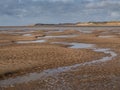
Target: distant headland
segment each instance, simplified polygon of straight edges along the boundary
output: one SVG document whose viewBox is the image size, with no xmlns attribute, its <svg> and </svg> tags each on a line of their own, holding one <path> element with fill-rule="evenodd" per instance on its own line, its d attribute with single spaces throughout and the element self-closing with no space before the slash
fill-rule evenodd
<svg viewBox="0 0 120 90">
<path fill-rule="evenodd" d="M 120 21 L 107 21 L 105 22 L 84 22 L 70 23 L 66 23 L 52 24 L 48 24 L 38 23 L 31 26 L 120 26 Z"/>
</svg>

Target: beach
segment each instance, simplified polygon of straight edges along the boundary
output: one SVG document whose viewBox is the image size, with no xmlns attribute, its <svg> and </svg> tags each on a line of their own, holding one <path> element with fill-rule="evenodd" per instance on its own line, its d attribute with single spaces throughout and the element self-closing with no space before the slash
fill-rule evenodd
<svg viewBox="0 0 120 90">
<path fill-rule="evenodd" d="M 75 26 L 77 27 L 67 26 L 64 27 L 60 26 L 38 26 L 31 26 L 26 27 L 1 27 L 0 30 L 0 90 L 57 90 L 119 90 L 120 86 L 120 54 L 120 27 L 118 26 L 114 27 L 110 26 L 101 26 L 81 27 Z"/>
</svg>

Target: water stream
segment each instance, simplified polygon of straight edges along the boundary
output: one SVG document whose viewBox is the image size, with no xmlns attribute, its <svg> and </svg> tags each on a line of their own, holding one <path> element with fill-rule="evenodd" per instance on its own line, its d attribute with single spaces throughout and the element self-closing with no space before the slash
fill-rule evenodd
<svg viewBox="0 0 120 90">
<path fill-rule="evenodd" d="M 26 41 L 28 40 L 24 41 L 18 41 L 15 43 L 19 44 L 32 43 L 43 43 L 47 41 L 44 39 L 53 38 L 65 38 L 76 37 L 78 35 L 61 35 L 59 36 L 50 36 L 40 37 L 36 38 L 39 40 Z M 24 34 L 24 36 L 31 36 L 31 34 Z"/>
<path fill-rule="evenodd" d="M 32 34 L 25 34 L 22 36 L 32 36 Z"/>
<path fill-rule="evenodd" d="M 5 80 L 1 80 L 0 83 L 0 87 L 5 87 L 16 84 L 25 83 L 29 82 L 30 81 L 41 80 L 46 78 L 50 76 L 54 77 L 60 74 L 60 73 L 69 71 L 73 70 L 77 70 L 77 68 L 82 66 L 95 64 L 108 61 L 117 56 L 117 54 L 109 49 L 100 48 L 96 48 L 94 44 L 79 43 L 75 43 L 61 42 L 51 42 L 51 43 L 71 45 L 67 48 L 79 49 L 77 48 L 82 49 L 82 48 L 86 49 L 90 49 L 96 52 L 102 52 L 106 54 L 110 54 L 110 56 L 106 56 L 101 58 L 101 59 L 91 61 L 82 63 L 69 66 L 60 67 L 58 68 L 45 70 L 41 72 L 37 73 L 37 72 L 27 74 L 23 76 L 18 76 L 14 78 L 10 78 Z M 17 44 L 32 43 L 42 43 L 46 42 L 46 39 L 51 38 L 65 38 L 74 37 L 78 35 L 61 35 L 59 36 L 46 36 L 41 38 L 40 36 L 40 40 L 26 41 L 20 41 L 16 42 Z M 31 34 L 25 34 L 22 36 L 31 36 Z M 86 32 L 89 33 L 91 32 Z"/>
<path fill-rule="evenodd" d="M 18 41 L 15 43 L 19 44 L 32 43 L 43 43 L 47 41 L 45 40 L 36 40 L 32 41 Z"/>
<path fill-rule="evenodd" d="M 99 36 L 97 37 L 104 38 L 113 38 L 115 36 Z"/>
<path fill-rule="evenodd" d="M 46 36 L 43 38 L 65 38 L 76 37 L 78 35 L 62 35 L 58 36 Z"/>
<path fill-rule="evenodd" d="M 89 48 L 96 52 L 102 52 L 106 54 L 110 54 L 110 56 L 106 56 L 101 58 L 101 59 L 91 61 L 82 63 L 69 66 L 60 67 L 58 68 L 45 70 L 39 73 L 36 72 L 27 74 L 23 76 L 18 76 L 14 78 L 10 78 L 5 80 L 1 80 L 0 83 L 0 87 L 7 87 L 11 85 L 23 83 L 26 83 L 30 81 L 41 80 L 45 79 L 45 78 L 50 76 L 53 77 L 58 77 L 56 76 L 63 72 L 71 71 L 72 70 L 76 70 L 77 68 L 82 66 L 95 64 L 108 61 L 113 59 L 113 58 L 117 56 L 117 54 L 109 49 L 99 48 L 95 48 L 94 46 L 96 45 L 92 44 L 78 43 L 64 43 L 67 44 L 72 45 L 68 48 L 75 48 L 73 49 L 84 48 Z M 64 44 L 63 41 L 62 44 Z"/>
</svg>

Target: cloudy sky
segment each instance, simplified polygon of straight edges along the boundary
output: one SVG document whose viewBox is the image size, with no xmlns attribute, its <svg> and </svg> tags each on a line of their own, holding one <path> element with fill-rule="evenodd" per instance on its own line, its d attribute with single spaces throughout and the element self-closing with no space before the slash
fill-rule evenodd
<svg viewBox="0 0 120 90">
<path fill-rule="evenodd" d="M 95 21 L 105 21 L 116 20 L 120 20 L 120 0 L 0 0 L 0 25 L 27 25 L 37 23 L 61 23 L 74 22 L 78 22 Z"/>
</svg>

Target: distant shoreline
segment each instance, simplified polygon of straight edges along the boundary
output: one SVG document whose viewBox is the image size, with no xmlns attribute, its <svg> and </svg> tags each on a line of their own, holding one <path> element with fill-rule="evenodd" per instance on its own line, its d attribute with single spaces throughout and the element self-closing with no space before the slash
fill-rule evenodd
<svg viewBox="0 0 120 90">
<path fill-rule="evenodd" d="M 23 28 L 28 27 L 32 28 L 37 27 L 120 27 L 120 25 L 77 25 L 79 26 L 75 25 L 41 25 L 37 26 L 0 26 L 0 28 Z"/>
<path fill-rule="evenodd" d="M 94 27 L 98 27 L 96 26 L 100 27 L 98 26 L 103 27 L 107 27 L 111 26 L 112 27 L 116 26 L 120 26 L 120 21 L 112 21 L 108 22 L 84 22 L 70 23 L 64 23 L 54 24 L 50 24 L 38 23 L 30 25 L 16 26 L 0 26 L 0 28 L 2 28 L 6 27 L 4 28 L 8 27 L 12 28 L 13 27 L 39 27 L 43 26 L 48 27 L 46 26 L 53 27 L 92 27 L 90 26 Z"/>
</svg>

